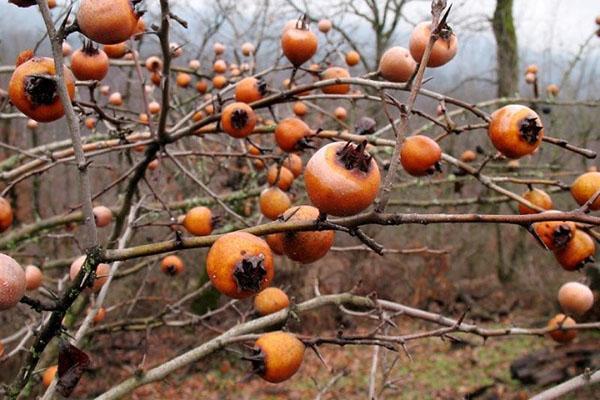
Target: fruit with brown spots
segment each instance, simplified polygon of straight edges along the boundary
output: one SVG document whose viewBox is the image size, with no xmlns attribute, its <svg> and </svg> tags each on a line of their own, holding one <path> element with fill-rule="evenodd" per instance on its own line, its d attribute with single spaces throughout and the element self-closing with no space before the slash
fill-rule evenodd
<svg viewBox="0 0 600 400">
<path fill-rule="evenodd" d="M 370 206 L 378 194 L 381 181 L 380 172 L 376 162 L 365 150 L 366 141 L 358 145 L 350 142 L 346 143 L 340 142 L 328 144 L 315 153 L 308 162 L 304 174 L 307 194 L 313 204 L 323 213 L 338 216 L 348 216 L 357 214 Z"/>
<path fill-rule="evenodd" d="M 239 102 L 235 102 L 226 106 L 222 113 L 221 122 L 222 129 L 231 136 L 235 138 L 244 138 L 250 135 L 254 130 L 257 120 L 256 115 L 253 109 L 245 103 Z"/>
<path fill-rule="evenodd" d="M 570 221 L 541 221 L 533 224 L 533 229 L 539 238 L 549 250 L 556 250 L 565 247 L 570 240 L 574 237 L 576 231 L 577 231 L 575 223 Z M 556 212 L 558 211 L 547 211 L 544 213 Z"/>
<path fill-rule="evenodd" d="M 17 305 L 25 293 L 27 283 L 26 280 L 26 274 L 20 265 L 12 258 L 0 252 L 0 310 L 7 310 Z"/>
<path fill-rule="evenodd" d="M 253 295 L 268 287 L 274 276 L 274 269 L 272 253 L 270 248 L 266 242 L 260 238 L 249 233 L 239 231 L 226 234 L 217 239 L 208 252 L 206 263 L 207 274 L 215 288 L 220 292 L 232 298 L 245 298 Z"/>
<path fill-rule="evenodd" d="M 543 125 L 540 118 L 536 112 L 525 106 L 519 105 L 507 105 L 497 110 L 492 114 L 488 129 L 489 136 L 495 148 L 508 158 L 517 159 L 532 153 L 540 146 L 544 133 Z"/>
<path fill-rule="evenodd" d="M 286 332 L 279 331 L 263 334 L 255 343 L 254 352 L 253 356 L 249 358 L 252 362 L 254 371 L 265 380 L 272 383 L 277 383 L 282 382 L 292 377 L 298 370 L 303 362 L 305 347 L 303 343 L 292 334 Z"/>
</svg>

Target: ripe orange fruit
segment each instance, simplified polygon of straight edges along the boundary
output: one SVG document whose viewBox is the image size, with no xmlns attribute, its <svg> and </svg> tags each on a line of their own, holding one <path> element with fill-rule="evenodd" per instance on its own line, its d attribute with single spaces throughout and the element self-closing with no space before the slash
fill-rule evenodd
<svg viewBox="0 0 600 400">
<path fill-rule="evenodd" d="M 183 260 L 179 257 L 175 255 L 168 255 L 161 260 L 160 268 L 163 273 L 170 276 L 174 276 L 178 275 L 183 272 L 185 268 Z"/>
<path fill-rule="evenodd" d="M 252 77 L 248 77 L 241 80 L 236 84 L 235 91 L 235 99 L 237 102 L 250 103 L 260 100 L 267 92 L 267 86 L 265 81 Z"/>
<path fill-rule="evenodd" d="M 300 156 L 294 153 L 289 153 L 287 157 L 284 160 L 282 165 L 286 168 L 289 169 L 296 178 L 302 174 L 303 170 L 303 162 Z"/>
<path fill-rule="evenodd" d="M 406 172 L 414 176 L 423 176 L 434 173 L 437 168 L 439 168 L 439 163 L 441 159 L 442 152 L 437 142 L 427 136 L 421 135 L 407 137 L 401 147 L 400 160 L 402 165 Z"/>
<path fill-rule="evenodd" d="M 99 292 L 108 279 L 108 276 L 110 272 L 110 268 L 108 264 L 100 263 L 96 269 L 96 277 L 94 281 L 92 286 L 91 291 L 95 292 Z M 86 259 L 86 255 L 82 255 L 73 261 L 70 267 L 69 276 L 71 281 L 74 281 L 82 267 Z"/>
<path fill-rule="evenodd" d="M 293 107 L 293 111 L 296 116 L 301 117 L 305 116 L 308 112 L 308 108 L 305 103 L 301 102 L 302 101 L 298 101 L 294 103 Z"/>
<path fill-rule="evenodd" d="M 34 57 L 18 66 L 13 73 L 9 83 L 8 91 L 11 102 L 22 112 L 29 117 L 39 122 L 49 122 L 54 121 L 60 118 L 64 115 L 64 110 L 58 94 L 57 84 L 55 80 L 44 77 L 46 75 L 54 77 L 56 72 L 53 58 L 46 58 Z M 67 90 L 70 98 L 73 99 L 75 95 L 75 80 L 73 75 L 69 69 L 64 67 L 65 82 L 67 86 Z"/>
<path fill-rule="evenodd" d="M 257 374 L 267 381 L 273 383 L 278 383 L 286 380 L 295 374 L 302 364 L 304 355 L 305 347 L 303 343 L 292 334 L 285 332 L 278 331 L 264 334 L 255 342 L 255 358 L 253 361 L 253 367 Z"/>
<path fill-rule="evenodd" d="M 223 88 L 227 85 L 228 81 L 228 79 L 223 75 L 217 75 L 213 77 L 212 81 L 214 88 L 218 89 L 222 89 Z"/>
<path fill-rule="evenodd" d="M 285 254 L 291 259 L 306 264 L 311 263 L 325 256 L 333 244 L 335 237 L 335 231 L 328 230 L 328 231 L 289 232 L 278 234 L 282 236 L 283 249 Z M 290 222 L 299 221 L 315 221 L 319 216 L 319 210 L 311 206 L 298 206 L 288 209 L 284 214 L 283 219 Z"/>
<path fill-rule="evenodd" d="M 380 183 L 380 173 L 377 164 L 369 154 L 365 152 L 366 141 L 359 145 L 348 143 L 339 142 L 328 144 L 317 151 L 308 162 L 304 173 L 306 190 L 311 202 L 323 213 L 339 216 L 348 216 L 357 214 L 370 206 L 378 194 Z"/>
<path fill-rule="evenodd" d="M 304 23 L 299 21 L 297 25 L 288 29 L 284 30 L 281 39 L 281 46 L 284 54 L 289 61 L 296 67 L 298 67 L 307 61 L 316 53 L 318 45 L 318 41 L 317 37 Z"/>
<path fill-rule="evenodd" d="M 448 26 L 441 31 L 439 38 L 435 42 L 431 50 L 431 53 L 427 65 L 429 67 L 438 67 L 444 65 L 454 58 L 458 49 L 458 41 L 456 36 Z M 418 24 L 413 30 L 410 37 L 409 46 L 410 52 L 415 61 L 420 62 L 422 58 L 431 35 L 431 21 L 426 21 Z"/>
<path fill-rule="evenodd" d="M 184 217 L 183 224 L 184 228 L 190 233 L 196 236 L 203 236 L 210 235 L 214 228 L 214 220 L 212 212 L 209 208 L 203 206 L 199 206 L 188 210 Z"/>
<path fill-rule="evenodd" d="M 91 130 L 95 129 L 97 122 L 97 120 L 93 117 L 89 117 L 85 119 L 84 123 L 86 127 L 87 128 Z"/>
<path fill-rule="evenodd" d="M 234 138 L 244 138 L 250 135 L 254 130 L 257 120 L 256 115 L 253 109 L 245 103 L 240 102 L 236 102 L 230 104 L 224 108 L 221 118 L 221 126 L 224 131 Z"/>
<path fill-rule="evenodd" d="M 265 240 L 273 252 L 274 253 L 278 255 L 284 255 L 283 244 L 283 235 L 279 234 L 270 234 L 265 236 Z"/>
<path fill-rule="evenodd" d="M 345 60 L 348 66 L 353 66 L 357 65 L 360 61 L 360 55 L 357 51 L 352 50 L 345 54 Z"/>
<path fill-rule="evenodd" d="M 122 96 L 120 92 L 115 92 L 110 95 L 108 100 L 109 104 L 113 105 L 114 106 L 122 106 L 123 104 L 123 100 Z"/>
<path fill-rule="evenodd" d="M 92 323 L 95 325 L 99 324 L 101 322 L 105 319 L 107 311 L 106 310 L 104 307 L 100 307 L 96 312 L 94 316 L 93 315 Z M 88 314 L 92 311 L 89 307 L 88 309 Z"/>
<path fill-rule="evenodd" d="M 269 287 L 258 293 L 254 300 L 254 308 L 259 314 L 263 316 L 277 312 L 288 307 L 289 305 L 289 298 L 283 290 L 273 287 Z"/>
<path fill-rule="evenodd" d="M 220 292 L 232 298 L 244 298 L 249 297 L 268 287 L 274 276 L 273 260 L 271 250 L 265 241 L 258 237 L 248 233 L 239 231 L 226 234 L 217 239 L 208 252 L 206 263 L 207 274 L 215 288 Z"/>
<path fill-rule="evenodd" d="M 97 227 L 104 227 L 108 225 L 112 222 L 113 215 L 111 210 L 105 206 L 97 206 L 93 208 L 95 223 Z"/>
<path fill-rule="evenodd" d="M 25 267 L 26 290 L 36 290 L 42 285 L 43 275 L 42 271 L 36 266 L 32 265 L 29 265 Z"/>
<path fill-rule="evenodd" d="M 476 160 L 477 156 L 476 152 L 475 152 L 471 150 L 465 150 L 461 155 L 460 160 L 461 158 L 461 161 L 468 163 L 472 162 Z"/>
<path fill-rule="evenodd" d="M 343 107 L 338 107 L 334 110 L 334 114 L 337 119 L 342 121 L 346 120 L 347 116 L 347 112 L 345 108 Z"/>
<path fill-rule="evenodd" d="M 584 205 L 600 188 L 600 172 L 588 172 L 579 176 L 571 185 L 571 193 L 573 197 L 579 205 Z M 600 197 L 590 205 L 590 210 L 596 210 L 600 209 Z"/>
<path fill-rule="evenodd" d="M 221 60 L 216 60 L 213 65 L 213 71 L 218 74 L 222 74 L 226 72 L 227 70 L 227 65 L 225 61 L 220 59 Z"/>
<path fill-rule="evenodd" d="M 275 130 L 275 139 L 278 146 L 283 150 L 289 152 L 304 149 L 307 145 L 307 140 L 313 134 L 307 124 L 298 118 L 286 118 L 278 123 Z"/>
<path fill-rule="evenodd" d="M 262 191 L 259 197 L 259 203 L 262 215 L 271 220 L 275 220 L 288 209 L 291 207 L 291 200 L 286 193 L 277 187 L 269 187 Z"/>
<path fill-rule="evenodd" d="M 196 85 L 196 90 L 201 94 L 207 93 L 206 92 L 208 88 L 208 83 L 204 80 L 202 79 L 198 81 Z"/>
<path fill-rule="evenodd" d="M 0 197 L 0 233 L 5 231 L 12 226 L 14 216 L 10 202 L 3 197 Z"/>
<path fill-rule="evenodd" d="M 488 129 L 488 133 L 495 148 L 508 158 L 516 159 L 532 153 L 538 148 L 542 141 L 544 134 L 543 126 L 540 118 L 537 113 L 525 106 L 519 105 L 507 105 L 495 111 L 491 116 L 491 120 Z"/>
<path fill-rule="evenodd" d="M 176 85 L 182 88 L 187 88 L 191 83 L 192 79 L 191 75 L 181 72 L 177 74 L 176 79 Z"/>
<path fill-rule="evenodd" d="M 159 114 L 161 110 L 161 105 L 157 101 L 153 101 L 148 104 L 148 111 L 153 115 Z"/>
<path fill-rule="evenodd" d="M 103 46 L 103 50 L 107 56 L 111 59 L 118 59 L 122 58 L 128 53 L 129 49 L 129 48 L 126 42 L 122 42 L 117 44 L 109 45 L 105 45 Z"/>
<path fill-rule="evenodd" d="M 115 44 L 125 41 L 130 38 L 137 28 L 139 16 L 134 10 L 133 3 L 129 0 L 82 0 L 77 15 L 77 23 L 81 31 L 85 36 L 94 41 L 103 44 Z"/>
<path fill-rule="evenodd" d="M 26 282 L 26 275 L 21 266 L 12 258 L 0 252 L 0 289 L 0 310 L 7 310 L 17 305 L 25 293 L 27 283 Z"/>
<path fill-rule="evenodd" d="M 548 322 L 547 329 L 554 329 L 553 331 L 549 332 L 549 334 L 553 340 L 559 343 L 566 343 L 572 341 L 577 335 L 577 331 L 573 329 L 569 330 L 560 329 L 563 327 L 570 327 L 576 325 L 576 322 L 571 318 L 563 314 L 558 314 Z"/>
<path fill-rule="evenodd" d="M 564 247 L 574 236 L 577 229 L 575 223 L 568 221 L 546 221 L 542 222 L 533 223 L 533 228 L 537 235 L 549 250 L 555 250 Z M 545 211 L 548 212 L 557 212 L 555 211 Z"/>
<path fill-rule="evenodd" d="M 86 41 L 82 49 L 78 49 L 73 55 L 71 61 L 71 68 L 74 75 L 80 80 L 94 80 L 101 81 L 107 75 L 109 68 L 109 59 L 105 52 L 95 47 L 91 41 Z"/>
<path fill-rule="evenodd" d="M 537 74 L 539 70 L 538 66 L 536 64 L 532 64 L 526 67 L 526 73 L 528 73 Z"/>
<path fill-rule="evenodd" d="M 275 163 L 267 170 L 267 181 L 269 185 L 277 185 L 280 189 L 285 191 L 289 190 L 294 180 L 294 175 L 290 170 L 285 167 L 278 167 Z"/>
<path fill-rule="evenodd" d="M 213 50 L 216 55 L 220 55 L 224 53 L 226 48 L 222 43 L 221 43 L 218 42 L 213 45 Z"/>
<path fill-rule="evenodd" d="M 522 196 L 524 198 L 535 205 L 545 210 L 549 210 L 553 207 L 553 203 L 551 197 L 544 191 L 536 188 L 526 191 Z M 519 213 L 523 215 L 528 214 L 535 214 L 539 212 L 520 203 L 518 205 Z"/>
<path fill-rule="evenodd" d="M 244 44 L 243 42 L 241 49 L 244 56 L 248 57 L 254 54 L 255 50 L 255 46 L 251 43 L 249 42 L 245 42 Z"/>
<path fill-rule="evenodd" d="M 595 253 L 595 242 L 588 234 L 580 230 L 576 230 L 571 240 L 564 247 L 557 249 L 554 253 L 557 260 L 563 268 L 568 271 L 576 270 L 583 267 L 587 262 L 593 262 L 593 257 Z"/>
<path fill-rule="evenodd" d="M 558 292 L 558 300 L 560 305 L 564 312 L 574 315 L 582 315 L 592 308 L 594 301 L 594 297 L 593 293 L 588 286 L 578 282 L 567 282 L 561 286 Z"/>
<path fill-rule="evenodd" d="M 385 79 L 392 82 L 405 82 L 409 80 L 415 72 L 417 64 L 407 49 L 397 46 L 386 50 L 380 59 L 379 68 L 379 74 Z"/>
<path fill-rule="evenodd" d="M 347 69 L 340 67 L 331 67 L 323 71 L 321 75 L 321 80 L 326 80 L 342 78 L 349 78 L 350 75 Z M 340 83 L 338 84 L 334 84 L 322 87 L 321 89 L 323 93 L 328 94 L 347 94 L 350 90 L 350 84 Z"/>
<path fill-rule="evenodd" d="M 49 366 L 44 372 L 42 376 L 42 381 L 43 385 L 45 388 L 49 387 L 52 382 L 54 379 L 58 370 L 58 365 L 52 365 L 54 366 Z"/>
</svg>

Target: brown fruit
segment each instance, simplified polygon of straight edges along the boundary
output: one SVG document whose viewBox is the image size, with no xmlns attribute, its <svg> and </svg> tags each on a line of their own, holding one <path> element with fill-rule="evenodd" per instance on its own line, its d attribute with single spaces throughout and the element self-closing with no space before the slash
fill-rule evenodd
<svg viewBox="0 0 600 400">
<path fill-rule="evenodd" d="M 294 153 L 289 153 L 287 157 L 284 160 L 282 165 L 291 171 L 296 178 L 302 174 L 303 170 L 303 162 L 300 156 Z"/>
<path fill-rule="evenodd" d="M 36 290 L 42 285 L 43 275 L 42 271 L 36 266 L 32 265 L 29 265 L 25 267 L 26 290 Z"/>
<path fill-rule="evenodd" d="M 335 231 L 327 230 L 329 231 L 317 231 L 289 232 L 278 234 L 282 236 L 283 247 L 284 253 L 291 259 L 306 264 L 316 261 L 325 256 L 333 244 L 335 237 Z M 319 210 L 311 206 L 297 206 L 289 209 L 285 212 L 283 217 L 284 221 L 296 222 L 303 221 L 315 221 L 319 216 Z"/>
<path fill-rule="evenodd" d="M 407 137 L 401 147 L 400 160 L 402 165 L 406 172 L 414 176 L 423 176 L 434 173 L 439 167 L 442 153 L 441 149 L 437 142 L 427 136 L 421 135 Z"/>
<path fill-rule="evenodd" d="M 260 100 L 267 92 L 267 88 L 266 83 L 262 80 L 257 79 L 253 77 L 248 77 L 241 80 L 236 84 L 235 91 L 235 99 L 237 102 L 250 103 Z"/>
<path fill-rule="evenodd" d="M 405 82 L 409 80 L 416 71 L 417 64 L 410 54 L 408 50 L 402 47 L 397 46 L 389 49 L 381 56 L 379 67 L 379 71 L 382 77 L 387 80 L 393 82 Z"/>
<path fill-rule="evenodd" d="M 273 252 L 274 253 L 278 255 L 284 255 L 283 244 L 283 235 L 281 234 L 270 234 L 265 236 L 265 240 Z"/>
<path fill-rule="evenodd" d="M 48 388 L 54 379 L 58 370 L 58 365 L 52 365 L 54 366 L 49 366 L 44 372 L 42 376 L 42 383 L 45 388 Z"/>
<path fill-rule="evenodd" d="M 162 59 L 157 56 L 152 56 L 147 58 L 145 62 L 145 66 L 149 72 L 158 72 L 162 70 L 163 68 L 163 63 Z"/>
<path fill-rule="evenodd" d="M 461 158 L 461 161 L 468 163 L 472 162 L 476 160 L 477 156 L 476 152 L 475 152 L 471 150 L 465 150 L 461 155 L 460 160 Z"/>
<path fill-rule="evenodd" d="M 295 67 L 298 67 L 307 61 L 317 52 L 318 42 L 317 36 L 306 27 L 304 23 L 298 22 L 298 25 L 285 30 L 282 35 L 281 40 L 281 46 L 284 54 Z"/>
<path fill-rule="evenodd" d="M 114 44 L 125 41 L 130 38 L 135 31 L 137 27 L 139 17 L 135 11 L 131 0 L 82 0 L 77 15 L 77 23 L 82 33 L 87 37 L 98 43 L 105 44 Z"/>
<path fill-rule="evenodd" d="M 43 58 L 35 57 L 19 65 L 14 71 L 10 81 L 8 91 L 11 102 L 22 112 L 29 117 L 39 122 L 50 122 L 61 118 L 64 114 L 64 110 L 58 94 L 57 84 L 55 80 L 55 69 L 54 60 L 50 58 Z M 73 100 L 75 93 L 75 80 L 73 75 L 69 69 L 65 67 L 63 70 L 69 96 Z M 47 75 L 53 78 L 44 77 Z"/>
<path fill-rule="evenodd" d="M 593 262 L 593 257 L 595 253 L 595 242 L 588 234 L 580 230 L 576 230 L 571 240 L 562 248 L 560 248 L 554 252 L 556 259 L 565 270 L 570 271 L 576 270 L 583 267 L 587 262 Z"/>
<path fill-rule="evenodd" d="M 584 205 L 600 188 L 600 172 L 588 172 L 579 176 L 571 185 L 571 193 L 573 197 L 579 205 Z M 590 206 L 591 211 L 600 209 L 600 196 Z"/>
<path fill-rule="evenodd" d="M 549 334 L 553 340 L 559 343 L 566 343 L 572 341 L 577 335 L 577 331 L 573 329 L 569 330 L 560 329 L 563 327 L 570 327 L 576 325 L 576 322 L 571 318 L 563 314 L 558 314 L 548 322 L 547 328 L 553 330 L 549 332 Z"/>
<path fill-rule="evenodd" d="M 149 122 L 149 118 L 148 114 L 144 113 L 140 113 L 139 115 L 138 122 L 143 125 L 147 125 Z"/>
<path fill-rule="evenodd" d="M 549 210 L 553 207 L 553 203 L 551 198 L 545 191 L 538 189 L 534 188 L 526 192 L 521 196 L 533 204 L 545 210 Z M 519 203 L 518 205 L 519 213 L 523 215 L 528 214 L 535 214 L 539 212 L 523 204 Z"/>
<path fill-rule="evenodd" d="M 244 138 L 250 135 L 253 131 L 256 125 L 257 120 L 256 115 L 253 109 L 245 103 L 240 102 L 236 102 L 230 104 L 224 108 L 221 118 L 221 126 L 224 132 L 235 138 Z"/>
<path fill-rule="evenodd" d="M 99 263 L 96 269 L 96 277 L 93 283 L 91 290 L 94 292 L 99 292 L 108 279 L 108 276 L 110 272 L 110 268 L 109 264 Z M 71 281 L 74 281 L 85 262 L 87 256 L 83 255 L 73 261 L 70 267 L 69 276 Z"/>
<path fill-rule="evenodd" d="M 108 225 L 112 222 L 113 215 L 111 210 L 105 206 L 97 206 L 93 208 L 93 212 L 96 226 L 99 227 L 104 227 Z"/>
<path fill-rule="evenodd" d="M 269 187 L 262 191 L 259 197 L 259 203 L 262 215 L 271 220 L 275 220 L 288 209 L 291 207 L 291 201 L 288 195 L 283 191 L 277 187 Z"/>
<path fill-rule="evenodd" d="M 537 74 L 539 70 L 538 66 L 536 64 L 532 64 L 526 67 L 526 73 L 528 73 Z"/>
<path fill-rule="evenodd" d="M 150 114 L 155 115 L 160 113 L 161 109 L 161 105 L 157 101 L 153 101 L 148 104 L 148 110 Z"/>
<path fill-rule="evenodd" d="M 345 56 L 345 60 L 348 66 L 353 66 L 357 65 L 360 61 L 360 54 L 353 50 L 348 52 Z"/>
<path fill-rule="evenodd" d="M 9 201 L 3 197 L 0 197 L 0 233 L 5 231 L 12 226 L 14 216 L 11 205 Z"/>
<path fill-rule="evenodd" d="M 117 44 L 107 45 L 103 45 L 103 50 L 107 56 L 111 59 L 118 59 L 122 58 L 129 52 L 129 48 L 126 42 L 122 42 Z"/>
<path fill-rule="evenodd" d="M 213 45 L 213 50 L 216 55 L 220 55 L 224 53 L 226 48 L 222 43 L 218 43 L 218 42 Z"/>
<path fill-rule="evenodd" d="M 71 62 L 71 68 L 74 75 L 80 80 L 95 80 L 100 81 L 107 75 L 109 68 L 109 61 L 108 57 L 104 51 L 99 49 L 92 44 L 92 42 L 86 41 L 82 49 L 77 50 L 73 55 Z"/>
<path fill-rule="evenodd" d="M 454 58 L 458 49 L 458 41 L 456 36 L 448 26 L 442 31 L 432 47 L 430 56 L 427 65 L 429 67 L 438 67 L 444 65 Z M 409 42 L 409 47 L 412 57 L 419 63 L 423 56 L 431 35 L 431 21 L 426 21 L 418 24 L 412 31 Z"/>
<path fill-rule="evenodd" d="M 239 231 L 226 234 L 217 239 L 209 250 L 206 262 L 207 274 L 215 288 L 220 292 L 232 298 L 245 298 L 253 295 L 268 287 L 274 276 L 274 270 L 272 253 L 266 242 L 260 238 L 251 234 Z"/>
<path fill-rule="evenodd" d="M 185 268 L 183 260 L 179 257 L 175 255 L 168 255 L 161 260 L 160 268 L 163 273 L 170 276 L 175 276 L 181 274 Z"/>
<path fill-rule="evenodd" d="M 378 166 L 371 156 L 365 152 L 366 141 L 359 145 L 348 143 L 339 142 L 328 144 L 317 151 L 308 162 L 304 174 L 306 191 L 312 203 L 323 213 L 338 216 L 348 216 L 357 214 L 370 206 L 378 194 L 381 180 Z"/>
<path fill-rule="evenodd" d="M 210 235 L 214 228 L 214 222 L 212 213 L 209 208 L 203 206 L 199 206 L 188 210 L 183 221 L 184 228 L 190 233 L 196 236 L 203 236 Z"/>
<path fill-rule="evenodd" d="M 325 80 L 345 78 L 350 78 L 350 75 L 347 69 L 339 67 L 331 67 L 323 71 L 321 75 L 321 80 Z M 328 94 L 347 94 L 350 90 L 350 84 L 340 83 L 338 84 L 334 84 L 322 87 L 321 89 L 323 93 Z"/>
<path fill-rule="evenodd" d="M 303 362 L 305 347 L 303 343 L 292 334 L 285 332 L 277 331 L 279 332 L 270 332 L 262 335 L 255 343 L 253 362 L 253 369 L 265 380 L 272 383 L 278 383 L 287 380 L 297 372 Z"/>
<path fill-rule="evenodd" d="M 255 46 L 251 43 L 249 42 L 245 42 L 244 44 L 243 42 L 241 49 L 244 56 L 248 57 L 254 54 L 255 50 Z"/>
<path fill-rule="evenodd" d="M 285 292 L 278 288 L 273 287 L 269 287 L 258 293 L 254 300 L 254 308 L 262 316 L 268 315 L 279 311 L 288 307 L 289 305 L 289 298 Z"/>
<path fill-rule="evenodd" d="M 577 231 L 575 223 L 568 221 L 545 221 L 543 222 L 538 222 L 533 224 L 533 228 L 538 237 L 546 246 L 550 250 L 556 250 L 566 246 L 569 241 L 574 237 L 576 231 Z M 555 211 L 546 211 L 546 213 L 551 212 L 557 212 Z"/>
<path fill-rule="evenodd" d="M 275 163 L 267 170 L 267 182 L 271 185 L 277 185 L 280 189 L 285 191 L 289 190 L 294 180 L 294 175 L 290 170 L 283 166 L 279 168 Z"/>
<path fill-rule="evenodd" d="M 508 105 L 499 109 L 492 113 L 488 131 L 489 136 L 495 148 L 508 158 L 516 159 L 532 153 L 538 148 L 542 141 L 544 134 L 543 126 L 540 118 L 537 113 L 525 106 L 519 105 Z"/>
<path fill-rule="evenodd" d="M 275 130 L 275 139 L 278 146 L 283 150 L 289 152 L 297 150 L 301 150 L 306 147 L 308 138 L 312 135 L 312 133 L 308 125 L 298 118 L 286 118 L 278 123 Z"/>
<path fill-rule="evenodd" d="M 17 305 L 25 293 L 27 283 L 26 282 L 26 274 L 20 265 L 12 258 L 0 252 L 0 310 L 7 310 Z"/>
<path fill-rule="evenodd" d="M 558 292 L 558 301 L 563 311 L 572 315 L 582 315 L 592 308 L 594 301 L 594 297 L 593 293 L 588 286 L 578 282 L 567 282 L 561 286 Z"/>
<path fill-rule="evenodd" d="M 546 89 L 548 94 L 551 96 L 555 96 L 554 97 L 558 95 L 560 90 L 558 86 L 559 85 L 553 84 L 549 84 Z"/>
</svg>

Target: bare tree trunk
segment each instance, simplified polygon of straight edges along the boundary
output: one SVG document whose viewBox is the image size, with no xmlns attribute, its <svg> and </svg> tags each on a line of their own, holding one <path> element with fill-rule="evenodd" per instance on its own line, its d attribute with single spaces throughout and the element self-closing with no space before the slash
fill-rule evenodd
<svg viewBox="0 0 600 400">
<path fill-rule="evenodd" d="M 493 17 L 492 24 L 495 38 L 497 45 L 497 80 L 498 88 L 497 93 L 499 97 L 513 96 L 518 90 L 518 51 L 517 38 L 512 14 L 513 4 L 513 0 L 497 0 L 496 7 Z"/>
</svg>

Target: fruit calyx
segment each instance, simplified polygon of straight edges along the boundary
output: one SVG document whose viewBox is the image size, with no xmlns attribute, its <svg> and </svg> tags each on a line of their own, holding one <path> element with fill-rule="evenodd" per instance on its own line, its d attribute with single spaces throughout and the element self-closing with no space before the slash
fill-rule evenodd
<svg viewBox="0 0 600 400">
<path fill-rule="evenodd" d="M 232 112 L 231 118 L 231 122 L 233 126 L 237 129 L 241 129 L 247 125 L 249 118 L 248 114 L 245 110 L 239 109 L 237 109 Z"/>
<path fill-rule="evenodd" d="M 309 30 L 308 22 L 308 18 L 306 14 L 303 14 L 303 15 L 299 17 L 296 23 L 295 28 L 301 30 Z"/>
<path fill-rule="evenodd" d="M 554 230 L 552 238 L 554 244 L 557 248 L 561 248 L 566 246 L 568 242 L 572 239 L 572 232 L 569 226 L 565 224 L 561 224 Z"/>
<path fill-rule="evenodd" d="M 344 164 L 345 168 L 349 170 L 358 169 L 365 173 L 369 172 L 371 161 L 373 157 L 366 152 L 365 149 L 368 142 L 366 140 L 355 146 L 352 142 L 347 142 L 344 147 L 336 152 L 339 161 Z"/>
<path fill-rule="evenodd" d="M 87 55 L 90 56 L 94 56 L 98 54 L 99 54 L 99 49 L 94 44 L 91 40 L 85 40 L 82 48 L 82 52 Z"/>
<path fill-rule="evenodd" d="M 255 347 L 251 349 L 252 355 L 242 357 L 243 360 L 250 361 L 252 365 L 252 373 L 260 376 L 264 375 L 266 371 L 265 356 L 263 351 L 259 347 Z"/>
<path fill-rule="evenodd" d="M 57 89 L 57 82 L 52 76 L 44 75 L 37 75 L 29 75 L 25 77 L 25 91 L 30 102 L 34 105 L 49 105 L 53 104 L 58 96 Z"/>
<path fill-rule="evenodd" d="M 264 267 L 264 256 L 262 253 L 256 256 L 251 256 L 245 257 L 236 264 L 233 275 L 237 285 L 238 291 L 243 291 L 256 292 L 260 291 L 261 282 L 267 273 Z"/>
<path fill-rule="evenodd" d="M 535 144 L 538 140 L 540 131 L 544 128 L 538 123 L 538 119 L 535 117 L 527 117 L 521 121 L 519 129 L 520 129 L 521 137 L 529 144 Z"/>
<path fill-rule="evenodd" d="M 266 95 L 268 90 L 266 81 L 261 78 L 258 81 L 258 85 L 257 85 L 259 93 L 262 95 L 260 96 L 264 96 Z"/>
</svg>

